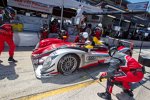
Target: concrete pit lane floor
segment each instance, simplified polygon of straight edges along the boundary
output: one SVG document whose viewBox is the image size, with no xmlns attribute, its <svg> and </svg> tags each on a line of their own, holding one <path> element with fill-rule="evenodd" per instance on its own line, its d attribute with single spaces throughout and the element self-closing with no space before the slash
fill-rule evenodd
<svg viewBox="0 0 150 100">
<path fill-rule="evenodd" d="M 4 61 L 0 65 L 0 100 L 8 100 L 12 99 L 17 100 L 104 100 L 97 96 L 98 91 L 99 92 L 105 92 L 106 82 L 105 78 L 101 83 L 98 79 L 100 72 L 106 71 L 106 70 L 108 66 L 104 64 L 99 66 L 87 69 L 81 69 L 77 71 L 71 75 L 67 76 L 59 75 L 49 78 L 38 80 L 35 76 L 32 65 L 30 57 L 33 47 L 17 47 L 15 54 L 15 59 L 18 60 L 18 63 L 8 63 L 7 58 L 8 60 L 8 49 L 5 50 L 0 57 L 0 60 Z M 147 74 L 146 72 L 144 79 L 140 82 L 142 83 L 133 83 L 132 86 L 134 89 L 133 94 L 134 92 L 134 97 L 132 98 L 127 95 L 127 94 L 123 93 L 121 88 L 117 86 L 114 86 L 114 89 L 112 95 L 113 100 L 149 100 L 150 96 L 150 68 L 146 66 L 146 68 Z M 134 55 L 133 55 L 137 60 L 138 56 L 139 49 L 134 49 Z M 143 52 L 150 53 L 150 48 L 146 48 L 148 49 L 143 49 L 142 53 Z"/>
</svg>

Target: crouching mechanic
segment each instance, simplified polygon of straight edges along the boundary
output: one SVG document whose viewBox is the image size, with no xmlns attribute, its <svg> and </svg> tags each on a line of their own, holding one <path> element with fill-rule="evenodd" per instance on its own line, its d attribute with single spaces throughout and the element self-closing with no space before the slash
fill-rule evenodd
<svg viewBox="0 0 150 100">
<path fill-rule="evenodd" d="M 120 86 L 123 86 L 123 91 L 129 95 L 129 96 L 133 97 L 132 89 L 131 88 L 130 83 L 134 82 L 138 82 L 141 81 L 144 75 L 144 67 L 143 67 L 133 58 L 120 52 L 118 52 L 116 48 L 111 48 L 109 52 L 110 56 L 112 57 L 110 61 L 110 65 L 107 72 L 103 72 L 100 77 L 100 82 L 102 78 L 107 78 L 107 81 L 106 92 L 102 93 L 98 93 L 98 97 L 99 96 L 104 99 L 111 100 L 111 95 L 114 84 L 118 83 L 122 85 Z"/>
<path fill-rule="evenodd" d="M 4 48 L 4 43 L 6 42 L 8 44 L 9 48 L 9 57 L 8 61 L 14 62 L 18 62 L 16 60 L 15 61 L 13 57 L 15 49 L 15 45 L 13 39 L 13 32 L 12 25 L 10 23 L 11 19 L 12 21 L 16 15 L 16 11 L 12 8 L 10 7 L 8 7 L 4 9 L 3 14 L 2 22 L 0 24 L 1 25 L 0 28 L 0 55 Z M 1 60 L 0 62 L 2 62 Z"/>
<path fill-rule="evenodd" d="M 48 38 L 49 30 L 48 25 L 46 24 L 44 24 L 42 28 L 41 26 L 41 36 L 40 40 L 47 39 Z"/>
</svg>

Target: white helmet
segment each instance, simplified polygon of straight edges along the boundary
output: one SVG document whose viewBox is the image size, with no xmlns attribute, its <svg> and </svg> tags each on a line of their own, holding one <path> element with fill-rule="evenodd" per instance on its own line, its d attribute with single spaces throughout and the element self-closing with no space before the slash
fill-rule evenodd
<svg viewBox="0 0 150 100">
<path fill-rule="evenodd" d="M 102 27 L 102 24 L 100 23 L 96 26 L 101 27 Z"/>
<path fill-rule="evenodd" d="M 87 36 L 89 36 L 87 32 L 83 32 L 82 35 L 84 39 L 85 37 L 85 39 L 89 37 Z"/>
</svg>

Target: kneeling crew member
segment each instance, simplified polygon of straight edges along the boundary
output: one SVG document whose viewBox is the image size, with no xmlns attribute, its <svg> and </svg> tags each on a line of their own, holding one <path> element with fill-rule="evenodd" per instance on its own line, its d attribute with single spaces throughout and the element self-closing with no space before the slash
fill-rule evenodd
<svg viewBox="0 0 150 100">
<path fill-rule="evenodd" d="M 131 88 L 130 83 L 134 82 L 138 82 L 142 80 L 144 75 L 143 68 L 135 59 L 130 56 L 124 54 L 120 52 L 118 52 L 116 48 L 111 48 L 109 52 L 110 56 L 112 57 L 110 61 L 110 65 L 107 72 L 103 72 L 100 77 L 100 80 L 104 78 L 107 78 L 107 81 L 106 92 L 102 93 L 98 93 L 98 97 L 99 96 L 102 98 L 109 100 L 111 100 L 111 95 L 113 87 L 115 83 L 120 83 L 123 87 L 123 91 L 129 95 L 129 96 L 133 96 L 133 94 Z"/>
</svg>

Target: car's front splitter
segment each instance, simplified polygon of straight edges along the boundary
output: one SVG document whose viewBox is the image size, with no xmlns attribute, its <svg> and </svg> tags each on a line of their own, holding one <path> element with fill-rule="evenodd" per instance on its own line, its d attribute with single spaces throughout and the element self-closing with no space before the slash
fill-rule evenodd
<svg viewBox="0 0 150 100">
<path fill-rule="evenodd" d="M 43 65 L 35 65 L 33 66 L 37 69 L 35 69 L 35 74 L 38 79 L 45 78 L 52 77 L 59 74 L 59 72 L 57 72 L 53 69 L 47 72 L 46 71 L 44 72 L 41 71 L 43 67 Z"/>
</svg>

